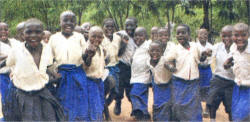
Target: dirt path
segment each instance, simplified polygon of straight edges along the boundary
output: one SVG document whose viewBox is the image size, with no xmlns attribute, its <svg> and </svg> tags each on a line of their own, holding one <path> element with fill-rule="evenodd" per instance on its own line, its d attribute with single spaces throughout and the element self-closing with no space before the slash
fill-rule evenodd
<svg viewBox="0 0 250 122">
<path fill-rule="evenodd" d="M 131 111 L 131 107 L 132 108 L 130 103 L 128 102 L 127 98 L 124 98 L 122 101 L 122 111 L 120 116 L 117 116 L 113 114 L 113 109 L 115 104 L 113 100 L 112 104 L 109 107 L 110 112 L 112 120 L 115 121 L 131 121 L 135 120 L 130 116 Z M 218 111 L 217 110 L 216 121 L 228 121 L 228 115 L 225 113 L 224 106 L 221 104 Z M 149 109 L 148 107 L 149 113 L 153 114 L 152 113 L 153 98 L 152 89 L 150 89 L 149 96 Z M 204 122 L 208 122 L 210 121 L 209 118 L 203 118 L 203 120 Z M 206 106 L 204 105 L 206 104 L 202 103 L 203 106 Z"/>
</svg>

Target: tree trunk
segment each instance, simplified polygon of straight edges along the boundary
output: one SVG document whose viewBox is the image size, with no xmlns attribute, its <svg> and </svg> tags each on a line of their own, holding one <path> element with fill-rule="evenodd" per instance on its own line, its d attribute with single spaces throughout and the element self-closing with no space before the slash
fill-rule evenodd
<svg viewBox="0 0 250 122">
<path fill-rule="evenodd" d="M 250 26 L 250 0 L 246 0 L 247 11 L 248 19 L 248 25 Z M 250 32 L 250 27 L 249 28 L 249 34 Z"/>
<path fill-rule="evenodd" d="M 204 0 L 203 3 L 203 10 L 204 14 L 203 23 L 201 27 L 202 28 L 204 28 L 208 30 L 209 31 L 210 31 L 209 24 L 209 0 Z"/>
</svg>

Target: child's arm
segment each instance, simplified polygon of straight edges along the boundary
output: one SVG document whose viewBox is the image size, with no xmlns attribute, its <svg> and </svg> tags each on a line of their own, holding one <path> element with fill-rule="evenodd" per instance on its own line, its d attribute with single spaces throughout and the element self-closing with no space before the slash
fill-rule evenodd
<svg viewBox="0 0 250 122">
<path fill-rule="evenodd" d="M 82 57 L 83 61 L 85 62 L 86 66 L 90 66 L 91 64 L 92 58 L 95 54 L 96 52 L 96 48 L 98 48 L 93 45 L 89 45 L 88 50 L 87 48 L 83 56 Z"/>
<path fill-rule="evenodd" d="M 177 71 L 175 64 L 175 60 L 171 61 L 166 61 L 164 65 L 166 69 L 167 69 L 171 72 L 173 72 L 173 73 Z"/>
<path fill-rule="evenodd" d="M 107 51 L 108 50 L 103 49 L 105 60 L 105 65 L 108 65 L 110 62 L 110 56 Z"/>
<path fill-rule="evenodd" d="M 234 65 L 233 59 L 234 61 L 233 57 L 230 57 L 229 60 L 228 58 L 224 64 L 224 69 L 228 69 Z"/>
<path fill-rule="evenodd" d="M 121 38 L 120 47 L 119 45 L 120 48 L 118 52 L 118 57 L 122 56 L 126 49 L 129 38 L 127 37 L 129 36 L 119 33 L 116 34 L 119 35 Z"/>
</svg>

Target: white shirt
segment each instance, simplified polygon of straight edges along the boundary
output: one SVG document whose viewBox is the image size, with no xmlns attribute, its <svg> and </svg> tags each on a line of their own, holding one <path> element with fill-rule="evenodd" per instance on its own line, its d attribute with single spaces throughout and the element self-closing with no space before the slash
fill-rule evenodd
<svg viewBox="0 0 250 122">
<path fill-rule="evenodd" d="M 55 61 L 56 67 L 62 64 L 73 64 L 78 66 L 82 64 L 83 63 L 82 56 L 85 51 L 86 47 L 86 43 L 84 38 L 82 34 L 75 32 L 73 32 L 73 35 L 68 38 L 65 37 L 61 32 L 57 32 L 57 33 L 51 36 L 49 41 L 49 45 L 51 46 L 53 53 L 53 54 Z"/>
<path fill-rule="evenodd" d="M 235 80 L 234 81 L 239 85 L 246 86 L 250 86 L 250 43 L 248 43 L 248 45 L 245 50 L 241 53 L 237 50 L 237 47 L 234 43 L 230 49 L 231 52 L 233 56 L 234 62 L 233 71 L 235 76 Z"/>
<path fill-rule="evenodd" d="M 107 56 L 111 57 L 110 58 L 110 61 L 107 66 L 115 66 L 118 62 L 118 53 L 120 45 L 121 38 L 115 33 L 113 35 L 113 39 L 111 42 L 110 39 L 105 36 L 104 37 L 104 38 L 101 44 L 104 49 L 106 50 Z"/>
<path fill-rule="evenodd" d="M 6 62 L 7 66 L 13 66 L 13 72 L 12 70 L 13 78 L 12 76 L 13 82 L 13 83 L 16 87 L 25 91 L 39 90 L 45 87 L 45 86 L 48 82 L 49 78 L 47 74 L 46 73 L 47 67 L 53 63 L 53 58 L 52 51 L 50 47 L 46 45 L 43 45 L 43 48 L 40 61 L 39 68 L 37 66 L 34 61 L 33 57 L 31 54 L 26 48 L 24 43 L 23 43 L 18 46 L 12 49 L 8 57 Z"/>
<path fill-rule="evenodd" d="M 213 45 L 212 45 L 208 42 L 207 41 L 205 46 L 201 45 L 200 41 L 198 41 L 197 44 L 200 51 L 200 56 L 202 53 L 203 52 L 209 50 L 207 49 L 213 50 Z M 202 64 L 206 65 L 210 65 L 212 62 L 212 57 L 210 56 L 209 58 L 208 56 L 204 62 L 199 62 Z M 215 52 L 212 52 L 212 56 L 213 54 Z"/>
<path fill-rule="evenodd" d="M 3 56 L 9 56 L 7 55 L 11 52 L 11 48 L 13 48 L 18 45 L 21 44 L 20 42 L 14 39 L 9 39 L 9 41 L 10 45 L 9 45 L 5 43 L 0 41 L 0 55 Z M 6 66 L 4 68 L 3 66 L 0 70 L 0 73 L 7 73 L 11 71 L 11 68 Z"/>
<path fill-rule="evenodd" d="M 175 59 L 176 61 L 176 68 L 178 70 L 174 73 L 172 74 L 175 76 L 181 78 L 185 80 L 192 80 L 197 79 L 199 78 L 199 74 L 198 65 L 200 61 L 199 62 L 200 56 L 200 52 L 198 47 L 196 43 L 192 42 L 190 42 L 190 48 L 189 50 L 185 48 L 180 44 L 177 44 L 174 49 L 173 47 L 165 57 L 167 61 L 171 61 Z"/>
<path fill-rule="evenodd" d="M 95 55 L 92 58 L 90 66 L 86 66 L 84 62 L 83 64 L 83 68 L 86 73 L 87 76 L 91 78 L 98 79 L 102 79 L 105 72 L 104 68 L 105 66 L 105 59 L 103 50 L 102 46 L 99 46 L 100 51 L 96 51 Z M 87 47 L 90 43 L 90 42 L 89 40 L 87 43 Z"/>
<path fill-rule="evenodd" d="M 150 70 L 148 64 L 147 66 L 147 61 L 150 57 L 148 53 L 149 46 L 151 42 L 149 41 L 145 41 L 141 46 L 137 48 L 133 57 L 133 61 L 131 67 L 131 77 L 130 82 L 131 84 L 136 83 L 141 83 L 146 84 L 150 83 L 151 79 L 150 74 Z"/>
<path fill-rule="evenodd" d="M 226 70 L 224 68 L 224 64 L 227 59 L 233 56 L 231 54 L 230 52 L 228 53 L 223 42 L 219 42 L 221 43 L 218 43 L 215 45 L 214 46 L 213 52 L 216 60 L 215 59 L 216 63 L 215 66 L 215 70 L 214 74 L 229 80 L 234 80 L 234 76 L 233 72 L 231 68 Z"/>
<path fill-rule="evenodd" d="M 169 82 L 172 76 L 172 73 L 168 70 L 166 69 L 164 65 L 165 63 L 164 57 L 161 57 L 159 61 L 155 67 L 153 67 L 150 63 L 150 58 L 147 62 L 148 66 L 149 66 L 153 76 L 154 80 L 155 83 L 158 84 L 165 84 Z"/>
<path fill-rule="evenodd" d="M 121 55 L 119 60 L 124 63 L 130 66 L 131 65 L 133 56 L 137 46 L 136 45 L 132 37 L 128 36 L 129 38 L 128 43 L 126 47 L 125 51 L 122 56 Z M 126 33 L 127 32 L 123 30 L 123 31 L 118 32 L 126 35 L 129 35 Z"/>
<path fill-rule="evenodd" d="M 169 51 L 176 46 L 176 44 L 170 41 L 168 41 L 163 55 L 166 56 Z"/>
</svg>

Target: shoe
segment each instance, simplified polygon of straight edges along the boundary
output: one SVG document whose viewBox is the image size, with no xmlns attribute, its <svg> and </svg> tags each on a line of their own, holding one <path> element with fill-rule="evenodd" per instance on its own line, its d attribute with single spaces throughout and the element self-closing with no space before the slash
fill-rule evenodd
<svg viewBox="0 0 250 122">
<path fill-rule="evenodd" d="M 116 101 L 116 103 L 114 109 L 114 114 L 116 115 L 120 115 L 121 111 L 121 101 Z"/>
</svg>

